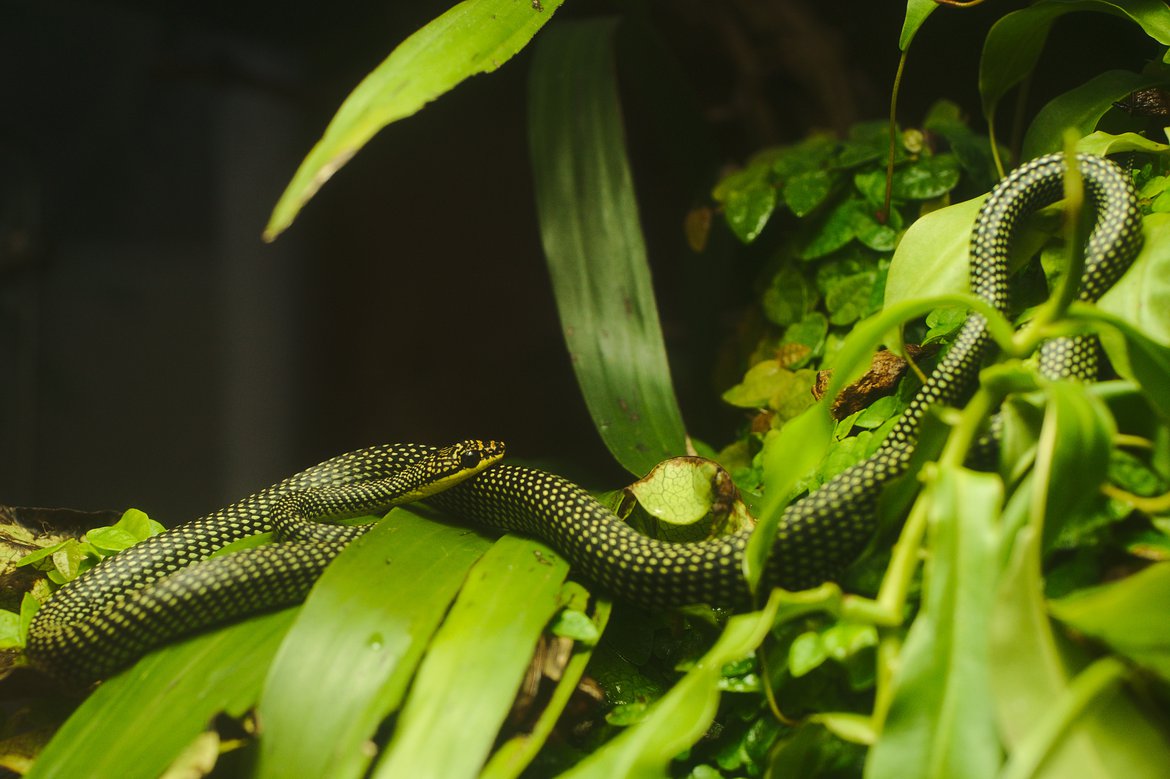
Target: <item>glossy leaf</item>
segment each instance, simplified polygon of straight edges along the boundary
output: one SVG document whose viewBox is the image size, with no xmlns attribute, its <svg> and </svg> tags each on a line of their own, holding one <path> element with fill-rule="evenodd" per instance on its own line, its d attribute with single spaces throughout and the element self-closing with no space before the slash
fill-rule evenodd
<svg viewBox="0 0 1170 779">
<path fill-rule="evenodd" d="M 1159 83 L 1161 79 L 1127 71 L 1111 70 L 1097 75 L 1085 83 L 1053 99 L 1038 112 L 1025 134 L 1021 156 L 1024 161 L 1063 149 L 1063 133 L 1070 128 L 1076 130 L 1078 136 L 1085 136 L 1092 132 L 1103 115 L 1112 108 L 1114 103 L 1136 90 Z"/>
<path fill-rule="evenodd" d="M 330 177 L 386 125 L 413 114 L 470 76 L 495 70 L 526 45 L 536 32 L 548 21 L 564 0 L 545 0 L 541 2 L 521 2 L 517 0 L 464 0 L 419 30 L 398 45 L 382 63 L 364 79 L 344 101 L 319 140 L 305 158 L 276 205 L 263 237 L 270 242 L 290 225 L 302 207 Z"/>
<path fill-rule="evenodd" d="M 972 229 L 985 197 L 980 197 L 930 212 L 913 223 L 904 234 L 894 254 L 886 279 L 884 305 L 888 307 L 901 302 L 927 296 L 966 291 L 969 287 L 969 246 Z M 1009 263 L 1013 270 L 1035 254 L 1049 237 L 1048 233 L 1025 222 L 1009 248 Z"/>
<path fill-rule="evenodd" d="M 372 773 L 372 777 L 431 776 L 453 779 L 478 776 L 514 700 L 543 629 L 559 605 L 558 598 L 569 564 L 541 542 L 507 535 L 494 544 L 472 568 L 451 610 L 431 641 L 401 711 L 389 746 Z"/>
<path fill-rule="evenodd" d="M 464 527 L 450 525 L 405 509 L 399 509 L 346 549 L 319 580 L 273 664 L 257 711 L 262 729 L 257 777 L 327 776 L 339 779 L 362 775 L 371 757 L 366 745 L 383 719 L 398 707 L 421 656 L 450 603 L 462 585 L 468 568 L 492 545 L 490 541 Z"/>
<path fill-rule="evenodd" d="M 933 0 L 907 0 L 905 16 L 899 40 L 899 47 L 901 51 L 906 51 L 915 35 L 930 14 L 938 7 L 938 3 Z"/>
<path fill-rule="evenodd" d="M 165 647 L 146 656 L 133 667 L 101 684 L 73 713 L 42 752 L 27 776 L 34 779 L 100 777 L 156 779 L 221 711 L 239 717 L 255 704 L 270 664 L 296 614 L 296 608 L 254 618 Z"/>
<path fill-rule="evenodd" d="M 1098 11 L 1128 18 L 1139 24 L 1150 37 L 1165 45 L 1170 43 L 1170 11 L 1162 0 L 1129 0 L 1125 2 L 1104 0 L 1040 0 L 1031 6 L 1005 15 L 998 20 L 986 37 L 980 63 L 979 87 L 982 98 L 985 117 L 992 124 L 996 106 L 1006 92 L 1026 77 L 1036 65 L 1053 22 L 1062 15 L 1076 11 Z"/>
<path fill-rule="evenodd" d="M 907 635 L 894 680 L 893 700 L 880 737 L 868 756 L 866 776 L 872 779 L 895 777 L 983 778 L 993 776 L 1001 760 L 989 687 L 986 633 L 994 603 L 994 587 L 998 574 L 998 543 L 996 527 L 1004 491 L 997 476 L 960 469 L 942 468 L 925 498 L 930 501 L 930 552 L 924 573 L 922 606 Z"/>
<path fill-rule="evenodd" d="M 538 44 L 530 82 L 530 144 L 542 241 L 550 270 L 563 332 L 577 377 L 597 430 L 619 463 L 638 476 L 664 458 L 685 453 L 685 431 L 671 382 L 626 153 L 612 58 L 612 21 L 580 21 L 555 27 Z"/>
</svg>

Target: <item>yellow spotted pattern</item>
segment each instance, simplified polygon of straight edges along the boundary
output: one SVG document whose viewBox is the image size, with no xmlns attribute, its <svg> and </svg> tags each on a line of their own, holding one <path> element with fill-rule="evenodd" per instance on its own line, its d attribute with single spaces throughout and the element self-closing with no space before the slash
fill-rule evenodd
<svg viewBox="0 0 1170 779">
<path fill-rule="evenodd" d="M 401 501 L 422 497 L 443 509 L 487 526 L 537 536 L 562 552 L 580 575 L 624 598 L 652 608 L 695 603 L 740 607 L 749 601 L 741 569 L 749 531 L 698 543 L 668 543 L 639 535 L 574 483 L 543 471 L 506 465 L 481 468 L 502 455 L 502 444 L 465 443 L 482 454 L 470 479 L 466 467 L 436 466 L 450 450 L 417 445 L 386 445 L 336 457 L 218 512 L 157 536 L 108 560 L 59 591 L 38 614 L 30 629 L 28 653 L 33 662 L 62 676 L 100 679 L 165 640 L 233 617 L 299 600 L 334 556 L 364 528 L 346 529 L 317 522 L 323 518 L 375 512 Z M 877 500 L 885 484 L 907 470 L 923 415 L 934 404 L 956 404 L 970 389 L 989 342 L 985 318 L 972 313 L 947 352 L 877 452 L 787 508 L 765 571 L 766 584 L 801 589 L 827 580 L 858 555 L 874 533 Z M 1021 166 L 995 188 L 980 211 L 971 242 L 971 290 L 1002 312 L 1008 307 L 1007 250 L 1023 216 L 1056 200 L 1062 192 L 1063 155 L 1051 155 Z M 1127 269 L 1139 247 L 1141 221 L 1131 180 L 1113 163 L 1091 156 L 1077 157 L 1097 222 L 1088 242 L 1080 299 L 1093 301 Z M 1041 367 L 1049 376 L 1095 377 L 1097 344 L 1090 338 L 1058 339 L 1042 347 Z M 211 552 L 235 539 L 274 527 L 284 542 L 207 560 Z"/>
</svg>

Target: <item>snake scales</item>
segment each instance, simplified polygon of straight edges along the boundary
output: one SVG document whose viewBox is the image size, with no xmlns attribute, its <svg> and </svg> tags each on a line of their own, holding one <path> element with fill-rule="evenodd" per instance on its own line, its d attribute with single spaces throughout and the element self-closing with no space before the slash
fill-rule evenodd
<svg viewBox="0 0 1170 779">
<path fill-rule="evenodd" d="M 107 560 L 60 589 L 39 611 L 30 627 L 27 653 L 32 663 L 65 678 L 90 679 L 109 675 L 143 653 L 178 636 L 252 612 L 300 601 L 335 554 L 369 526 L 315 525 L 315 519 L 379 512 L 398 502 L 423 496 L 436 507 L 486 526 L 538 536 L 567 556 L 577 573 L 625 599 L 655 608 L 702 602 L 741 607 L 750 599 L 740 568 L 750 530 L 688 545 L 659 541 L 636 533 L 574 483 L 544 471 L 495 463 L 502 454 L 502 444 L 471 441 L 444 449 L 406 444 L 377 446 L 335 457 L 226 508 L 158 535 Z M 970 390 L 990 340 L 985 318 L 974 312 L 878 451 L 786 509 L 765 571 L 766 584 L 794 588 L 813 586 L 830 578 L 862 550 L 874 532 L 877 500 L 885 484 L 906 471 L 924 413 L 933 404 L 955 404 Z M 1050 155 L 1021 166 L 995 188 L 980 211 L 971 241 L 971 291 L 1002 312 L 1008 308 L 1007 247 L 1025 215 L 1058 199 L 1062 193 L 1063 155 Z M 1141 242 L 1140 219 L 1132 182 L 1115 164 L 1084 154 L 1078 158 L 1088 198 L 1098 216 L 1086 250 L 1079 297 L 1086 302 L 1096 300 L 1129 266 Z M 1049 341 L 1041 350 L 1041 368 L 1051 375 L 1093 379 L 1097 370 L 1097 346 L 1090 336 Z M 274 529 L 284 541 L 208 559 L 215 550 L 238 538 Z"/>
</svg>

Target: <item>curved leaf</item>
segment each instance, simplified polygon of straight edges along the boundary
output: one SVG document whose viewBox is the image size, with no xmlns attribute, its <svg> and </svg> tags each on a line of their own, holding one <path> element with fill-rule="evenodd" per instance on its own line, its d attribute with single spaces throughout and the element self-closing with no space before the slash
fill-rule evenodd
<svg viewBox="0 0 1170 779">
<path fill-rule="evenodd" d="M 582 391 L 598 432 L 619 463 L 639 477 L 664 458 L 686 453 L 684 427 L 671 382 L 625 148 L 612 57 L 613 21 L 581 21 L 552 28 L 537 46 L 530 84 L 530 144 L 541 233 L 565 338 Z"/>
<path fill-rule="evenodd" d="M 536 32 L 548 21 L 564 0 L 533 2 L 514 0 L 465 0 L 405 39 L 380 65 L 365 78 L 343 102 L 321 138 L 305 158 L 276 205 L 262 236 L 270 242 L 290 225 L 302 207 L 330 177 L 386 125 L 413 114 L 472 75 L 495 70 L 526 45 Z"/>
<path fill-rule="evenodd" d="M 1170 10 L 1162 0 L 1040 0 L 1032 6 L 1004 15 L 991 29 L 986 37 L 980 63 L 979 85 L 985 116 L 992 125 L 996 105 L 1006 92 L 1026 77 L 1036 65 L 1053 22 L 1062 15 L 1076 11 L 1098 11 L 1130 19 L 1140 25 L 1150 37 L 1164 45 L 1170 44 Z"/>
<path fill-rule="evenodd" d="M 913 38 L 924 23 L 927 17 L 938 7 L 938 3 L 933 0 L 907 0 L 906 9 L 903 26 L 899 38 L 899 49 L 903 52 L 907 50 Z"/>
<path fill-rule="evenodd" d="M 517 536 L 504 536 L 474 565 L 448 616 L 432 639 L 400 713 L 391 742 L 372 773 L 373 777 L 429 776 L 450 778 L 478 776 L 516 695 L 538 639 L 557 606 L 561 585 L 569 569 L 566 561 L 542 543 Z"/>
<path fill-rule="evenodd" d="M 221 711 L 239 717 L 255 704 L 270 664 L 298 610 L 288 609 L 240 622 L 214 632 L 202 634 L 154 651 L 128 670 L 101 684 L 73 713 L 42 752 L 26 776 L 35 778 L 118 777 L 122 779 L 156 779 Z"/>
<path fill-rule="evenodd" d="M 1001 760 L 989 687 L 986 633 L 994 605 L 994 586 L 999 574 L 997 525 L 1004 492 L 998 476 L 955 468 L 943 468 L 929 490 L 931 550 L 924 572 L 924 602 L 908 633 L 894 681 L 893 700 L 882 731 L 867 760 L 866 777 L 969 777 L 976 779 L 993 776 Z"/>
<path fill-rule="evenodd" d="M 1075 129 L 1080 137 L 1092 132 L 1103 115 L 1112 108 L 1114 103 L 1134 91 L 1163 82 L 1163 78 L 1119 70 L 1110 70 L 1096 76 L 1085 83 L 1053 99 L 1038 112 L 1025 134 L 1021 156 L 1024 161 L 1063 149 L 1063 133 L 1070 128 Z"/>
<path fill-rule="evenodd" d="M 361 776 L 371 757 L 366 746 L 384 717 L 399 706 L 421 655 L 463 581 L 469 567 L 492 545 L 490 541 L 466 528 L 450 525 L 405 509 L 396 509 L 381 523 L 345 549 L 320 578 L 273 663 L 258 709 L 261 732 L 257 777 L 324 776 L 339 778 Z"/>
<path fill-rule="evenodd" d="M 1165 346 L 1170 346 L 1170 213 L 1156 213 L 1145 216 L 1143 224 L 1143 246 L 1129 270 L 1098 300 L 1098 306 L 1103 310 L 1128 321 L 1146 335 Z"/>
</svg>

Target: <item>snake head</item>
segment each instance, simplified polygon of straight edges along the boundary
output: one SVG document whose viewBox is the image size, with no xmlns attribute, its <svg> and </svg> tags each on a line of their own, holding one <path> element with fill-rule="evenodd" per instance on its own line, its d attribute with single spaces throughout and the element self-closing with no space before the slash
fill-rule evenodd
<svg viewBox="0 0 1170 779">
<path fill-rule="evenodd" d="M 451 469 L 449 475 L 439 477 L 452 484 L 463 480 L 500 461 L 504 454 L 504 441 L 481 441 L 477 439 L 471 439 L 444 447 L 435 454 L 435 462 L 440 463 L 443 470 Z"/>
</svg>

